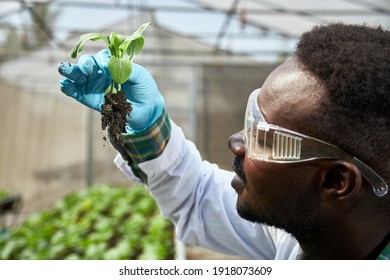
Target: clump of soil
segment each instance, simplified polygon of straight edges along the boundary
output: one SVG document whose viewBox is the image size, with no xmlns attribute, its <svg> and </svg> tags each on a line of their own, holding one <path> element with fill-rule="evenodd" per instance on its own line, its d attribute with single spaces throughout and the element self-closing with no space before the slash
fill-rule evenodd
<svg viewBox="0 0 390 280">
<path fill-rule="evenodd" d="M 105 94 L 105 101 L 102 107 L 101 114 L 101 126 L 102 130 L 108 129 L 108 135 L 109 139 L 119 143 L 123 142 L 122 141 L 122 133 L 125 132 L 126 120 L 126 115 L 129 115 L 132 109 L 131 104 L 127 100 L 125 95 L 123 91 L 119 91 L 114 94 L 111 93 Z"/>
</svg>

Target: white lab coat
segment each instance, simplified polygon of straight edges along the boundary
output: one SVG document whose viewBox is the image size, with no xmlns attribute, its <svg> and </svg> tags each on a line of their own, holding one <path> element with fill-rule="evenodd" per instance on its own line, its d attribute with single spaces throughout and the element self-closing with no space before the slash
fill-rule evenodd
<svg viewBox="0 0 390 280">
<path fill-rule="evenodd" d="M 239 256 L 250 259 L 296 259 L 299 252 L 299 245 L 293 237 L 284 231 L 271 227 L 249 222 L 239 217 L 236 210 L 236 194 L 231 185 L 231 180 L 235 173 L 220 169 L 216 165 L 202 160 L 196 146 L 190 141 L 186 140 L 180 128 L 171 120 L 172 128 L 171 137 L 163 153 L 157 158 L 144 162 L 139 165 L 148 177 L 148 188 L 159 206 L 163 215 L 172 220 L 176 227 L 177 238 L 187 244 L 196 245 L 226 254 Z M 120 170 L 132 181 L 139 182 L 119 153 L 114 161 Z"/>
</svg>

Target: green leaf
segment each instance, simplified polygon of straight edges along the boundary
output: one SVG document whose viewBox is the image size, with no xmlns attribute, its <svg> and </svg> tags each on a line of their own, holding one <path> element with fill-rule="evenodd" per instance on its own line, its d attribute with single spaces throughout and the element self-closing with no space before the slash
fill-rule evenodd
<svg viewBox="0 0 390 280">
<path fill-rule="evenodd" d="M 125 51 L 129 56 L 129 60 L 133 60 L 134 56 L 138 54 L 141 50 L 143 47 L 144 43 L 144 39 L 142 36 L 142 34 L 147 27 L 151 25 L 151 22 L 149 22 L 142 24 L 138 29 L 138 30 L 134 32 L 131 36 L 125 36 L 125 40 L 124 41 L 119 47 L 122 51 Z"/>
<path fill-rule="evenodd" d="M 132 61 L 137 54 L 141 51 L 144 45 L 144 37 L 140 37 L 131 41 L 126 41 L 121 45 L 124 45 L 126 53 L 128 54 L 130 62 L 131 61 Z"/>
<path fill-rule="evenodd" d="M 99 40 L 103 40 L 106 44 L 111 54 L 111 58 L 108 66 L 114 82 L 118 84 L 118 90 L 120 90 L 120 85 L 127 80 L 131 73 L 132 67 L 131 62 L 134 58 L 142 49 L 144 45 L 144 38 L 142 34 L 147 27 L 151 25 L 151 21 L 143 24 L 130 36 L 125 36 L 112 32 L 109 36 L 99 33 L 89 33 L 81 36 L 79 41 L 73 48 L 71 52 L 71 57 L 75 59 L 83 49 L 85 44 L 89 40 L 95 41 Z M 123 57 L 126 52 L 130 58 L 124 59 Z M 114 84 L 106 90 L 110 91 L 113 90 Z"/>
<path fill-rule="evenodd" d="M 100 39 L 104 40 L 107 46 L 109 47 L 110 43 L 109 42 L 108 36 L 105 35 L 100 33 L 88 33 L 80 36 L 80 40 L 78 42 L 73 48 L 71 52 L 71 57 L 75 59 L 76 59 L 78 55 L 83 49 L 85 44 L 88 40 L 95 41 L 100 40 Z"/>
<path fill-rule="evenodd" d="M 131 73 L 132 69 L 132 65 L 130 61 L 128 59 L 124 58 L 118 58 L 114 56 L 113 55 L 109 61 L 108 66 L 108 67 L 113 79 L 117 84 L 121 84 L 125 82 L 129 77 Z"/>
<path fill-rule="evenodd" d="M 122 58 L 123 56 L 123 51 L 119 48 L 122 43 L 124 42 L 125 38 L 125 36 L 116 34 L 115 32 L 112 32 L 110 36 L 109 35 L 110 47 L 110 51 L 112 55 L 118 57 L 118 58 Z"/>
<path fill-rule="evenodd" d="M 137 38 L 141 36 L 145 29 L 151 25 L 152 23 L 150 22 L 148 22 L 143 24 L 129 37 L 133 37 Z"/>
</svg>

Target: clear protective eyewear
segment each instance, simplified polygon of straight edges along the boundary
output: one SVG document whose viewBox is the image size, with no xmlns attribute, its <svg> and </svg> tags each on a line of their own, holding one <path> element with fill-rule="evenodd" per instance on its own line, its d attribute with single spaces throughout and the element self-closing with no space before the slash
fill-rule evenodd
<svg viewBox="0 0 390 280">
<path fill-rule="evenodd" d="M 361 161 L 345 152 L 335 146 L 318 139 L 302 134 L 271 124 L 267 123 L 258 106 L 258 97 L 260 93 L 260 88 L 252 92 L 248 100 L 245 117 L 244 132 L 244 137 L 247 155 L 252 159 L 277 163 L 289 163 L 304 162 L 319 159 L 339 159 L 349 161 L 358 167 L 365 178 L 372 186 L 375 194 L 380 197 L 384 196 L 388 191 L 387 183 L 373 170 Z"/>
</svg>

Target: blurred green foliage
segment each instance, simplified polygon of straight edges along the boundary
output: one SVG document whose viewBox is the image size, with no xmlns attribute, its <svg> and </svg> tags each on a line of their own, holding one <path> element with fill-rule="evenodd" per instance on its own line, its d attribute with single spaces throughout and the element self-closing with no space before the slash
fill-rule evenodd
<svg viewBox="0 0 390 280">
<path fill-rule="evenodd" d="M 70 195 L 57 203 L 48 211 L 34 214 L 24 221 L 22 225 L 9 231 L 5 237 L 0 238 L 0 259 L 88 259 L 93 260 L 118 259 L 174 259 L 174 236 L 172 224 L 161 215 L 154 201 L 144 186 L 133 186 L 129 188 L 104 186 L 90 188 Z"/>
<path fill-rule="evenodd" d="M 0 189 L 0 202 L 9 196 L 9 193 L 6 191 L 2 189 Z"/>
</svg>

